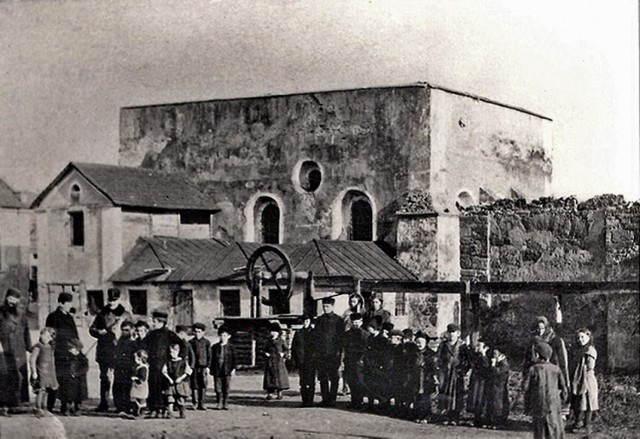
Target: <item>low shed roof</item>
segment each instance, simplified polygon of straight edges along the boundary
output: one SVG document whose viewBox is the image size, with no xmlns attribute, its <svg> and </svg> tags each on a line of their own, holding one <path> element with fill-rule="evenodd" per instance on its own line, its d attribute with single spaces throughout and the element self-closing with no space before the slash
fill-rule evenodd
<svg viewBox="0 0 640 439">
<path fill-rule="evenodd" d="M 110 281 L 116 283 L 132 283 L 149 281 L 158 282 L 217 282 L 226 279 L 240 279 L 243 275 L 244 269 L 251 254 L 263 244 L 234 242 L 226 245 L 219 241 L 160 237 L 146 238 L 138 238 L 137 243 L 127 256 L 123 265 L 110 277 Z M 294 272 L 313 272 L 315 277 L 350 277 L 361 280 L 402 281 L 417 280 L 413 274 L 384 252 L 374 242 L 356 241 L 335 241 L 313 240 L 307 243 L 275 245 L 289 257 Z"/>
</svg>

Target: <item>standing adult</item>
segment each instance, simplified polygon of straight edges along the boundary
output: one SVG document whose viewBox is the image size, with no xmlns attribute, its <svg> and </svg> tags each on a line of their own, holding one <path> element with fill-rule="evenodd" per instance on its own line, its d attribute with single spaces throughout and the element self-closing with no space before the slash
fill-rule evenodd
<svg viewBox="0 0 640 439">
<path fill-rule="evenodd" d="M 314 398 L 316 374 L 315 365 L 313 361 L 314 342 L 313 337 L 313 329 L 311 325 L 311 316 L 306 314 L 303 317 L 303 327 L 295 332 L 292 342 L 292 359 L 294 366 L 299 369 L 300 390 L 303 407 L 312 407 Z"/>
<path fill-rule="evenodd" d="M 565 383 L 570 383 L 569 377 L 568 358 L 566 347 L 563 339 L 557 335 L 546 317 L 542 316 L 537 316 L 533 330 L 533 340 L 530 347 L 529 357 L 524 369 L 525 379 L 530 366 L 540 361 L 540 357 L 537 349 L 540 344 L 546 344 L 550 346 L 552 350 L 552 354 L 549 362 L 556 365 L 560 368 Z M 562 415 L 565 420 L 569 413 L 569 402 L 564 402 L 562 408 Z"/>
<path fill-rule="evenodd" d="M 152 329 L 144 339 L 144 350 L 148 353 L 149 371 L 148 383 L 149 385 L 149 395 L 147 400 L 147 404 L 151 414 L 157 417 L 166 409 L 163 398 L 163 392 L 164 387 L 162 369 L 169 359 L 169 350 L 170 346 L 175 344 L 182 345 L 182 340 L 172 331 L 167 328 L 168 314 L 161 311 L 154 311 L 152 314 Z"/>
<path fill-rule="evenodd" d="M 128 314 L 123 306 L 120 302 L 120 290 L 111 287 L 108 291 L 108 302 L 98 313 L 89 329 L 90 335 L 97 339 L 96 356 L 96 361 L 99 365 L 100 377 L 100 402 L 95 411 L 108 412 L 108 399 L 111 388 L 110 376 L 109 373 L 113 373 L 115 362 L 115 352 L 118 335 L 121 323 L 128 318 Z"/>
<path fill-rule="evenodd" d="M 351 390 L 351 407 L 357 409 L 361 407 L 366 388 L 365 383 L 365 372 L 364 359 L 368 338 L 368 334 L 362 327 L 363 316 L 359 313 L 354 313 L 350 315 L 351 328 L 345 332 L 344 349 L 345 379 Z"/>
<path fill-rule="evenodd" d="M 373 294 L 370 299 L 371 308 L 365 313 L 363 322 L 365 326 L 374 319 L 377 318 L 380 325 L 391 323 L 391 313 L 383 308 L 383 300 L 381 295 L 377 295 Z"/>
<path fill-rule="evenodd" d="M 78 334 L 74 318 L 70 311 L 72 307 L 72 294 L 65 292 L 59 294 L 57 301 L 59 306 L 53 312 L 49 314 L 46 320 L 45 326 L 55 329 L 54 358 L 56 374 L 60 387 L 64 385 L 66 377 L 68 376 L 69 362 L 69 354 L 68 350 L 69 342 L 74 339 L 78 339 Z M 56 392 L 52 391 L 48 393 L 47 407 L 48 411 L 52 411 L 56 400 Z M 67 412 L 66 402 L 61 399 L 61 412 Z"/>
<path fill-rule="evenodd" d="M 331 407 L 335 406 L 337 395 L 339 378 L 339 374 L 338 370 L 340 366 L 345 325 L 343 319 L 334 312 L 335 299 L 329 297 L 322 299 L 323 314 L 316 319 L 314 331 L 314 336 L 316 345 L 315 358 L 318 378 L 320 382 L 322 400 L 321 405 L 327 407 Z"/>
<path fill-rule="evenodd" d="M 460 329 L 458 325 L 454 324 L 448 324 L 445 339 L 440 345 L 438 353 L 438 359 L 440 367 L 440 375 L 439 379 L 440 385 L 441 407 L 446 413 L 448 418 L 445 424 L 456 425 L 459 421 L 460 415 L 463 409 L 464 403 L 464 377 L 469 368 L 469 362 L 467 356 L 466 349 L 460 337 Z"/>
<path fill-rule="evenodd" d="M 26 352 L 31 350 L 31 343 L 25 309 L 19 306 L 22 294 L 17 289 L 9 288 L 6 293 L 4 303 L 0 308 L 0 342 L 8 375 L 15 379 L 2 384 L 8 400 L 0 404 L 6 407 L 15 407 L 29 400 L 28 385 L 28 368 Z"/>
</svg>

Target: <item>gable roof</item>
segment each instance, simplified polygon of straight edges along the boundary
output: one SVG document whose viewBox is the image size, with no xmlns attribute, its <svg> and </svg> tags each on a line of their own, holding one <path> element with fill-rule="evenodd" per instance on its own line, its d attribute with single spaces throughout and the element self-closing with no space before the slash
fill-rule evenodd
<svg viewBox="0 0 640 439">
<path fill-rule="evenodd" d="M 38 196 L 34 201 L 31 207 L 36 208 L 53 188 L 66 176 L 74 170 L 81 174 L 116 206 L 135 208 L 139 207 L 173 211 L 180 210 L 197 210 L 216 211 L 215 202 L 200 191 L 197 186 L 181 175 L 163 173 L 147 169 L 110 165 L 71 162 L 64 169 Z"/>
<path fill-rule="evenodd" d="M 23 204 L 18 195 L 4 180 L 0 178 L 0 207 L 11 208 L 24 208 L 28 207 Z"/>
<path fill-rule="evenodd" d="M 123 265 L 108 280 L 116 283 L 139 282 L 151 279 L 156 282 L 213 282 L 225 279 L 243 279 L 244 269 L 251 254 L 263 244 L 259 243 L 240 243 L 236 242 L 226 245 L 218 241 L 155 237 L 153 238 L 139 238 L 137 243 L 127 256 Z M 356 241 L 332 241 L 315 240 L 304 244 L 291 244 L 273 245 L 281 250 L 289 257 L 294 272 L 313 272 L 315 278 L 348 277 L 361 280 L 392 281 L 418 280 L 414 275 L 385 253 L 374 242 Z M 166 271 L 152 271 L 156 268 L 171 269 Z"/>
</svg>

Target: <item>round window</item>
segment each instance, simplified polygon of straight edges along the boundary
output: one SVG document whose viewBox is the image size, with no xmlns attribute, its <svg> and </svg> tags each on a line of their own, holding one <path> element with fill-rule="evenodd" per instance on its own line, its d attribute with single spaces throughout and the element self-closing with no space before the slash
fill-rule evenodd
<svg viewBox="0 0 640 439">
<path fill-rule="evenodd" d="M 300 185 L 304 190 L 308 192 L 312 192 L 316 191 L 319 187 L 321 183 L 322 179 L 322 173 L 320 167 L 316 162 L 310 161 L 305 161 L 300 165 L 299 179 Z"/>
</svg>

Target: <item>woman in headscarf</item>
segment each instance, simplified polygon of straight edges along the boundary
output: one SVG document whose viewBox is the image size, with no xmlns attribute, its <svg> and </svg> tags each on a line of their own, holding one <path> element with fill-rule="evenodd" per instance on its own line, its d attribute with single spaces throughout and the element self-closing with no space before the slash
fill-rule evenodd
<svg viewBox="0 0 640 439">
<path fill-rule="evenodd" d="M 571 392 L 571 403 L 575 418 L 573 429 L 574 432 L 585 432 L 588 436 L 591 432 L 591 420 L 593 411 L 598 410 L 598 386 L 594 370 L 597 357 L 597 352 L 592 343 L 591 331 L 585 328 L 581 328 L 576 333 L 576 346 L 572 353 L 572 371 L 570 384 Z M 584 419 L 581 418 L 584 413 Z"/>
<path fill-rule="evenodd" d="M 540 362 L 539 351 L 537 348 L 540 344 L 546 344 L 552 348 L 552 354 L 549 362 L 556 365 L 560 368 L 561 372 L 566 383 L 569 383 L 568 357 L 566 348 L 563 339 L 557 335 L 549 323 L 548 319 L 543 316 L 537 316 L 533 330 L 533 339 L 527 361 L 525 365 L 524 372 L 526 379 L 526 374 L 532 365 Z M 563 404 L 562 411 L 562 415 L 565 420 L 569 413 L 569 404 Z"/>
</svg>

